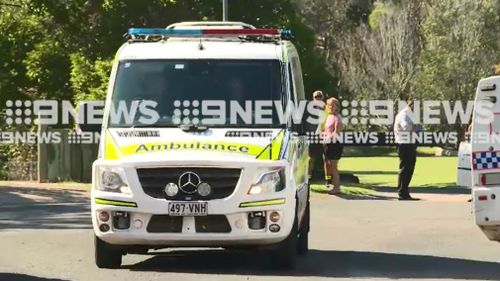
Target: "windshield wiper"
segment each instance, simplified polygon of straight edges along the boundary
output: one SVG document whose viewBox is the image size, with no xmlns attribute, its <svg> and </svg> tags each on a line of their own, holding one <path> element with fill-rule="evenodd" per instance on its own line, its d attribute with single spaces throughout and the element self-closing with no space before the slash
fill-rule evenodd
<svg viewBox="0 0 500 281">
<path fill-rule="evenodd" d="M 139 123 L 141 124 L 134 124 L 129 127 L 132 128 L 160 128 L 164 127 L 165 128 L 172 127 L 171 125 L 167 124 L 157 123 L 149 124 L 145 124 Z"/>
<path fill-rule="evenodd" d="M 182 124 L 177 127 L 186 132 L 197 132 L 204 131 L 208 130 L 208 127 L 203 125 L 187 124 Z"/>
</svg>

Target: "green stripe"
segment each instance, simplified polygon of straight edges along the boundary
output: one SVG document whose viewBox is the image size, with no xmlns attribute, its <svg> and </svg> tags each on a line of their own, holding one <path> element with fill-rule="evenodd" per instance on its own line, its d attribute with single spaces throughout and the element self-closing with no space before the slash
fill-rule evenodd
<svg viewBox="0 0 500 281">
<path fill-rule="evenodd" d="M 99 198 L 95 198 L 95 203 L 97 204 L 104 205 L 108 205 L 126 207 L 137 207 L 137 204 L 134 202 L 119 201 L 115 200 L 110 200 Z"/>
<path fill-rule="evenodd" d="M 285 203 L 285 198 L 278 198 L 280 199 L 264 200 L 260 201 L 246 202 L 240 203 L 239 207 L 241 208 L 250 207 L 267 206 L 274 205 L 280 205 Z"/>
<path fill-rule="evenodd" d="M 256 156 L 256 159 L 263 160 L 279 160 L 280 153 L 283 145 L 284 143 L 284 138 L 285 130 L 281 129 L 278 133 L 265 148 L 262 149 L 260 153 Z"/>
</svg>

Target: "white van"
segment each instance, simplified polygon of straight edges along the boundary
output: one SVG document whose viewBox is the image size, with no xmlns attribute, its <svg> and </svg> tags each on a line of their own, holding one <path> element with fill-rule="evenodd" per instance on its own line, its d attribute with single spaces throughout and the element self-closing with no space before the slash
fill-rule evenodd
<svg viewBox="0 0 500 281">
<path fill-rule="evenodd" d="M 473 204 L 473 211 L 476 223 L 489 239 L 495 241 L 500 241 L 500 99 L 500 76 L 494 76 L 480 81 L 477 88 L 474 104 L 474 108 L 471 139 L 471 152 L 470 161 L 472 180 L 473 196 L 472 200 Z"/>
<path fill-rule="evenodd" d="M 258 29 L 247 24 L 234 22 L 190 22 L 171 25 L 165 29 L 129 29 L 129 39 L 117 52 L 111 75 L 105 107 L 99 158 L 93 163 L 92 218 L 95 235 L 95 260 L 99 268 L 115 268 L 121 265 L 123 255 L 170 247 L 184 247 L 261 248 L 275 255 L 273 261 L 287 267 L 294 267 L 297 254 L 305 254 L 308 250 L 309 217 L 308 145 L 303 125 L 289 121 L 278 122 L 273 109 L 268 112 L 272 117 L 262 124 L 241 122 L 245 116 L 252 120 L 258 106 L 236 118 L 236 122 L 201 122 L 202 112 L 214 112 L 212 107 L 220 105 L 220 101 L 255 104 L 262 100 L 271 100 L 283 105 L 305 99 L 301 69 L 297 50 L 288 39 L 289 31 L 273 29 Z M 116 118 L 122 104 L 148 114 L 139 118 Z M 157 104 L 154 108 L 147 101 Z"/>
<path fill-rule="evenodd" d="M 457 174 L 456 185 L 462 187 L 469 188 L 472 186 L 471 167 L 471 144 L 469 140 L 460 142 L 457 156 L 458 158 Z"/>
</svg>

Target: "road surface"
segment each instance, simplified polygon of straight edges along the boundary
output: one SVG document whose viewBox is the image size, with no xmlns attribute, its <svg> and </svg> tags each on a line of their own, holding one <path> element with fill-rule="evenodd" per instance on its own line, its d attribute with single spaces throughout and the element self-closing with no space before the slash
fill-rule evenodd
<svg viewBox="0 0 500 281">
<path fill-rule="evenodd" d="M 419 279 L 481 279 L 500 280 L 500 244 L 488 241 L 473 223 L 469 203 L 464 200 L 448 200 L 409 202 L 400 202 L 381 196 L 374 200 L 361 197 L 343 198 L 315 194 L 312 199 L 312 229 L 310 241 L 311 252 L 308 256 L 300 259 L 296 271 L 282 271 L 273 269 L 272 262 L 264 254 L 231 252 L 214 249 L 198 251 L 180 250 L 170 250 L 157 255 L 130 255 L 125 257 L 123 268 L 116 270 L 102 270 L 95 267 L 93 257 L 93 236 L 90 223 L 88 194 L 77 189 L 73 190 L 67 188 L 63 190 L 25 187 L 0 187 L 0 280 L 181 280 L 185 281 L 214 280 L 289 280 L 317 278 L 360 279 L 412 278 Z"/>
</svg>

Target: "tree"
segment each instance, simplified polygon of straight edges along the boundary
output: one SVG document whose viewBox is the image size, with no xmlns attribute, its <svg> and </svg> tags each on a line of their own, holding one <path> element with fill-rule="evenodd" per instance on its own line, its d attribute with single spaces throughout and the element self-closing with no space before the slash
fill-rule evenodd
<svg viewBox="0 0 500 281">
<path fill-rule="evenodd" d="M 460 0 L 453 1 L 447 0 L 432 0 L 426 7 L 427 17 L 423 24 L 423 32 L 425 37 L 426 47 L 423 53 L 421 64 L 421 72 L 418 78 L 418 93 L 423 98 L 441 99 L 453 101 L 457 100 L 465 102 L 473 98 L 478 80 L 491 74 L 491 66 L 499 61 L 499 43 L 498 36 L 500 29 L 499 25 L 498 4 L 496 0 L 478 0 L 474 1 Z"/>
<path fill-rule="evenodd" d="M 119 47 L 124 41 L 123 35 L 129 27 L 165 27 L 172 23 L 182 21 L 221 20 L 222 8 L 220 0 L 154 0 L 150 1 L 120 0 L 99 1 L 93 0 L 60 1 L 56 0 L 11 0 L 12 6 L 1 6 L 0 31 L 8 36 L 0 37 L 0 50 L 4 56 L 0 60 L 0 66 L 5 66 L 6 71 L 0 74 L 0 101 L 24 95 L 29 91 L 32 98 L 38 97 L 62 99 L 71 99 L 76 96 L 78 100 L 95 97 L 102 97 L 107 86 L 107 80 L 111 67 L 110 63 Z M 311 91 L 319 87 L 333 88 L 334 80 L 325 69 L 325 65 L 319 56 L 314 51 L 314 32 L 303 23 L 289 0 L 270 1 L 262 0 L 239 0 L 230 3 L 230 20 L 245 21 L 260 27 L 284 27 L 291 28 L 295 35 L 294 39 L 302 59 L 306 90 Z M 1 102 L 0 109 L 5 104 Z"/>
<path fill-rule="evenodd" d="M 70 79 L 73 90 L 75 93 L 75 102 L 101 100 L 105 100 L 112 63 L 112 59 L 104 60 L 99 58 L 92 62 L 82 55 L 83 54 L 75 53 L 71 55 L 71 77 Z"/>
<path fill-rule="evenodd" d="M 4 108 L 6 100 L 27 99 L 50 99 L 79 101 L 101 99 L 105 98 L 112 62 L 116 51 L 125 40 L 123 35 L 129 27 L 165 27 L 174 22 L 208 20 L 221 20 L 221 0 L 154 0 L 148 1 L 126 0 L 77 0 L 71 1 L 49 0 L 10 0 L 0 3 L 0 62 L 0 110 Z M 306 90 L 310 92 L 317 88 L 331 89 L 335 84 L 334 79 L 325 69 L 325 65 L 314 49 L 315 36 L 313 31 L 303 23 L 289 0 L 241 0 L 230 2 L 230 20 L 245 21 L 260 27 L 282 27 L 291 28 L 295 35 L 294 41 L 301 56 Z M 4 166 L 7 161 L 17 161 L 21 162 L 37 157 L 33 147 L 16 146 L 0 147 L 0 166 Z M 5 129 L 6 124 L 0 124 L 0 129 Z"/>
<path fill-rule="evenodd" d="M 321 54 L 322 58 L 328 69 L 334 78 L 335 87 L 332 94 L 338 96 L 342 96 L 341 91 L 346 95 L 349 89 L 345 87 L 338 87 L 339 83 L 339 79 L 342 80 L 342 70 L 339 66 L 339 61 L 343 52 L 343 47 L 349 40 L 349 35 L 361 24 L 367 21 L 372 6 L 370 0 L 341 0 L 337 1 L 321 0 L 305 0 L 301 1 L 297 1 L 306 23 L 315 31 L 316 39 L 315 50 Z"/>
<path fill-rule="evenodd" d="M 338 64 L 342 74 L 341 79 L 354 94 L 364 99 L 383 99 L 396 100 L 410 96 L 413 81 L 418 72 L 418 66 L 420 55 L 423 46 L 420 28 L 422 1 L 412 1 L 399 5 L 391 2 L 383 3 L 378 3 L 369 18 L 369 24 L 362 24 L 355 29 L 353 33 L 349 34 L 341 48 Z"/>
</svg>

